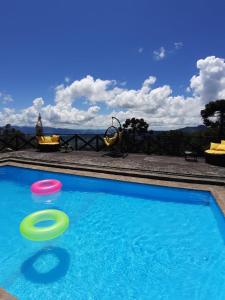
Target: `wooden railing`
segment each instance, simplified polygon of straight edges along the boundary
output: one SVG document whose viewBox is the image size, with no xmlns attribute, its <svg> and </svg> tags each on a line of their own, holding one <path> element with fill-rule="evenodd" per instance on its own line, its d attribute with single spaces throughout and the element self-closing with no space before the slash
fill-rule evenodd
<svg viewBox="0 0 225 300">
<path fill-rule="evenodd" d="M 60 142 L 62 146 L 70 146 L 76 151 L 86 150 L 99 151 L 105 149 L 105 145 L 103 140 L 103 136 L 98 134 L 94 135 L 88 134 L 78 135 L 80 134 L 76 134 L 72 135 L 61 135 L 60 138 Z"/>
<path fill-rule="evenodd" d="M 72 149 L 76 151 L 87 150 L 97 151 L 104 150 L 105 148 L 104 142 L 103 140 L 103 136 L 98 134 L 85 134 L 81 135 L 77 134 L 72 135 L 70 134 L 63 134 L 65 135 L 60 135 L 60 142 L 61 146 L 68 146 L 72 147 Z M 0 151 L 7 149 L 5 148 L 9 148 L 16 151 L 24 149 L 33 148 L 37 148 L 37 141 L 35 136 L 31 135 L 19 135 L 15 134 L 15 135 L 0 136 Z"/>
<path fill-rule="evenodd" d="M 163 134 L 151 134 L 147 133 L 140 136 L 128 135 L 123 137 L 122 146 L 125 152 L 142 153 L 152 154 L 153 153 L 164 155 L 182 155 L 186 149 L 193 149 L 193 145 L 199 156 L 203 154 L 205 149 L 209 147 L 210 142 L 218 142 L 215 137 L 205 136 L 180 135 L 176 136 Z M 104 151 L 108 148 L 104 145 L 103 135 L 99 134 L 64 134 L 60 136 L 60 142 L 61 146 L 69 146 L 76 151 Z M 37 141 L 35 135 L 8 134 L 10 135 L 0 135 L 0 151 L 4 151 L 7 147 L 15 151 L 27 149 L 31 148 L 36 149 L 37 147 Z"/>
</svg>

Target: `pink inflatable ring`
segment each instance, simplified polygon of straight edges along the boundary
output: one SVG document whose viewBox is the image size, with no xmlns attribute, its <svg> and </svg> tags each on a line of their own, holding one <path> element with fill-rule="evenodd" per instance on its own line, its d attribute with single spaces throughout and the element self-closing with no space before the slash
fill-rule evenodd
<svg viewBox="0 0 225 300">
<path fill-rule="evenodd" d="M 48 179 L 44 180 L 38 181 L 32 184 L 31 189 L 32 193 L 39 195 L 48 195 L 60 191 L 62 187 L 62 183 L 60 181 L 53 179 Z"/>
</svg>

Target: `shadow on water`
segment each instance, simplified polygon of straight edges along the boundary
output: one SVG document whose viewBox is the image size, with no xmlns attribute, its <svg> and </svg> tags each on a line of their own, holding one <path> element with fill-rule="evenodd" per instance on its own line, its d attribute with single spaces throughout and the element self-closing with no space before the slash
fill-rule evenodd
<svg viewBox="0 0 225 300">
<path fill-rule="evenodd" d="M 61 196 L 61 192 L 56 192 L 58 193 L 54 193 L 49 195 L 37 195 L 32 193 L 32 200 L 34 203 L 43 204 L 51 205 L 57 203 L 59 200 Z"/>
<path fill-rule="evenodd" d="M 70 263 L 70 256 L 68 252 L 64 249 L 59 247 L 49 247 L 40 250 L 32 256 L 25 261 L 24 262 L 21 267 L 21 272 L 27 280 L 31 281 L 35 283 L 41 283 L 46 284 L 54 282 L 65 276 L 68 270 Z M 41 258 L 42 262 L 43 260 L 45 265 L 47 265 L 49 260 L 49 255 L 52 256 L 57 259 L 57 263 L 56 266 L 45 272 L 41 272 L 37 270 L 36 265 Z"/>
</svg>

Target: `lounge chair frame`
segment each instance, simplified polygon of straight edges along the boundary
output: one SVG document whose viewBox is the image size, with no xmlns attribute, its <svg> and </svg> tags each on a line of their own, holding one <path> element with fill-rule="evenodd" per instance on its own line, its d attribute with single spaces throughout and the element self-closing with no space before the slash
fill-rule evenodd
<svg viewBox="0 0 225 300">
<path fill-rule="evenodd" d="M 211 154 L 205 153 L 205 159 L 206 163 L 208 163 L 214 165 L 225 167 L 225 154 Z"/>
<path fill-rule="evenodd" d="M 55 144 L 49 143 L 39 143 L 38 136 L 36 136 L 38 147 L 37 147 L 40 152 L 52 152 L 59 151 L 60 147 L 60 142 Z"/>
</svg>

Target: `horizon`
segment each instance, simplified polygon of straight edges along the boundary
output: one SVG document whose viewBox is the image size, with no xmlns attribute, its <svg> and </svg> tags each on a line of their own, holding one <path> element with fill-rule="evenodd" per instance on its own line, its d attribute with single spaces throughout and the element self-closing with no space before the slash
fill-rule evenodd
<svg viewBox="0 0 225 300">
<path fill-rule="evenodd" d="M 54 134 L 58 133 L 59 134 L 70 134 L 68 133 L 63 133 L 63 131 L 70 131 L 77 132 L 81 131 L 88 132 L 99 132 L 103 133 L 105 132 L 107 128 L 63 128 L 57 127 L 45 126 L 44 129 L 45 134 Z M 153 128 L 148 128 L 148 132 L 153 131 L 153 133 L 156 132 L 164 132 L 176 130 L 183 130 L 194 129 L 194 131 L 203 130 L 203 126 L 204 128 L 208 128 L 204 125 L 198 125 L 196 126 L 188 126 L 175 129 L 153 130 L 151 129 Z M 21 126 L 9 124 L 7 124 L 3 126 L 0 126 L 0 129 L 3 129 L 6 125 L 10 125 L 11 127 L 17 129 L 22 131 L 20 132 L 27 134 L 31 133 L 31 130 L 33 130 L 34 135 L 35 133 L 35 126 Z M 57 132 L 58 129 L 61 132 Z M 47 132 L 46 130 L 47 128 Z"/>
<path fill-rule="evenodd" d="M 144 118 L 153 130 L 167 130 L 202 125 L 200 112 L 209 101 L 225 98 L 225 46 L 223 42 L 225 31 L 223 24 L 225 5 L 224 1 L 217 0 L 212 3 L 208 0 L 196 2 L 192 0 L 187 3 L 181 3 L 177 0 L 168 1 L 162 0 L 157 2 L 145 0 L 137 1 L 116 1 L 107 4 L 102 0 L 94 1 L 54 1 L 50 0 L 46 3 L 31 3 L 27 0 L 20 4 L 15 0 L 9 3 L 1 3 L 0 20 L 1 48 L 0 57 L 0 126 L 9 123 L 15 126 L 34 126 L 40 112 L 45 127 L 80 129 L 88 130 L 89 128 L 106 129 L 111 123 L 111 117 L 116 116 L 123 123 L 128 117 Z"/>
</svg>

